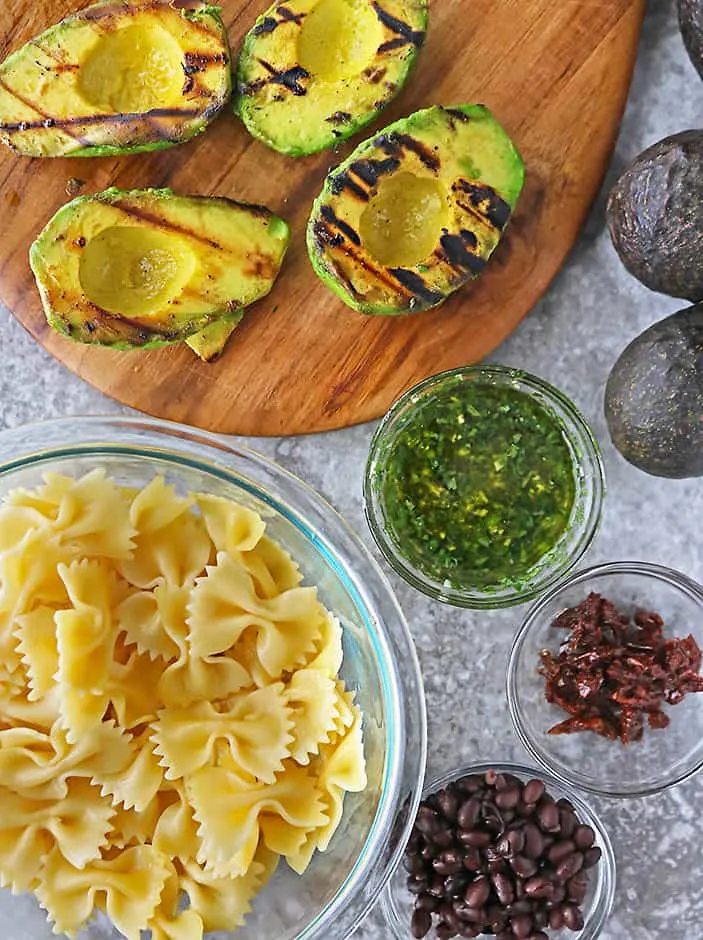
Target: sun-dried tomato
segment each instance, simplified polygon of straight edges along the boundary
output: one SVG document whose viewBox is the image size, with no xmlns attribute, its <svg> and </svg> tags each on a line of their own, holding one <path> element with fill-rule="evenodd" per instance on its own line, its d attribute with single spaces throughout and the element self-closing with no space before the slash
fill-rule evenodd
<svg viewBox="0 0 703 940">
<path fill-rule="evenodd" d="M 694 637 L 664 639 L 664 622 L 657 612 L 637 610 L 631 619 L 599 594 L 592 593 L 578 605 L 564 610 L 552 623 L 553 628 L 569 630 L 557 656 L 548 650 L 542 650 L 539 671 L 545 679 L 546 700 L 557 705 L 571 716 L 550 729 L 549 734 L 563 734 L 591 731 L 612 740 L 619 740 L 626 744 L 642 739 L 646 724 L 653 729 L 666 728 L 671 720 L 661 706 L 679 704 L 688 693 L 703 692 L 702 653 Z"/>
</svg>

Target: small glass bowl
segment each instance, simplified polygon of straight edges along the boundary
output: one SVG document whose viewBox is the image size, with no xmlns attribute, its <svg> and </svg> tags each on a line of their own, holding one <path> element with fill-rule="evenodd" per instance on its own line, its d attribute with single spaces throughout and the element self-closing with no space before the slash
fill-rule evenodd
<svg viewBox="0 0 703 940">
<path fill-rule="evenodd" d="M 576 794 L 549 773 L 520 764 L 507 762 L 466 765 L 434 779 L 423 790 L 423 799 L 454 781 L 471 774 L 483 774 L 492 769 L 499 773 L 509 773 L 525 781 L 536 778 L 544 782 L 548 793 L 556 799 L 566 798 L 571 802 L 581 822 L 592 827 L 596 834 L 596 845 L 602 849 L 602 857 L 598 865 L 589 871 L 589 891 L 581 908 L 584 919 L 584 926 L 580 932 L 549 930 L 550 940 L 596 940 L 600 935 L 611 913 L 615 897 L 616 881 L 616 864 L 614 850 L 607 831 L 592 809 Z M 381 908 L 386 921 L 396 940 L 413 940 L 410 928 L 414 897 L 406 888 L 407 873 L 402 864 L 389 882 L 381 898 Z"/>
<path fill-rule="evenodd" d="M 550 628 L 552 621 L 564 609 L 579 603 L 591 592 L 599 593 L 627 613 L 641 607 L 662 615 L 666 637 L 686 637 L 690 632 L 703 647 L 703 588 L 683 574 L 660 566 L 639 562 L 618 562 L 594 567 L 576 573 L 537 603 L 528 614 L 514 641 L 508 665 L 507 692 L 510 712 L 516 732 L 530 755 L 544 768 L 579 788 L 608 797 L 638 797 L 660 792 L 689 778 L 703 767 L 703 694 L 690 694 L 678 705 L 664 708 L 672 723 L 662 730 L 645 729 L 643 740 L 626 746 L 590 732 L 551 736 L 548 729 L 569 715 L 545 699 L 545 679 L 538 674 L 540 651 L 546 648 L 556 652 L 566 632 Z"/>
<path fill-rule="evenodd" d="M 533 600 L 566 575 L 588 550 L 599 528 L 605 489 L 604 469 L 598 443 L 583 416 L 561 392 L 539 378 L 523 371 L 497 365 L 482 365 L 451 370 L 431 377 L 412 388 L 396 401 L 382 421 L 372 440 L 364 484 L 365 513 L 373 536 L 380 550 L 393 569 L 411 585 L 437 601 L 458 607 L 477 609 L 495 609 L 513 606 Z M 411 416 L 431 399 L 475 382 L 487 385 L 511 388 L 530 397 L 558 420 L 573 463 L 575 490 L 574 503 L 568 525 L 554 546 L 527 573 L 523 580 L 481 590 L 471 587 L 457 587 L 431 578 L 405 557 L 386 516 L 383 489 L 387 461 L 395 443 Z"/>
</svg>

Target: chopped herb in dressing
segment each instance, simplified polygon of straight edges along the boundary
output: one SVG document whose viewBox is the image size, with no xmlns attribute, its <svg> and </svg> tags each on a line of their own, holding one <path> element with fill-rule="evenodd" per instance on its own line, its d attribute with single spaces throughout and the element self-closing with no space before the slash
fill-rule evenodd
<svg viewBox="0 0 703 940">
<path fill-rule="evenodd" d="M 440 390 L 408 412 L 385 451 L 379 482 L 387 530 L 399 553 L 425 576 L 455 588 L 485 590 L 522 581 L 532 569 L 556 544 L 568 526 L 575 498 L 573 458 L 558 416 L 528 394 L 509 387 L 467 381 L 459 388 Z"/>
</svg>

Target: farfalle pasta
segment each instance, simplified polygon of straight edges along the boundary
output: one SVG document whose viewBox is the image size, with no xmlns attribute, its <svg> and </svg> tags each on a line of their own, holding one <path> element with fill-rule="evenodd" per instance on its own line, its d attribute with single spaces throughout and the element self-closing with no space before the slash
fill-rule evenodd
<svg viewBox="0 0 703 940">
<path fill-rule="evenodd" d="M 159 476 L 140 491 L 123 487 L 97 469 L 79 479 L 48 473 L 37 490 L 14 490 L 0 505 L 0 887 L 34 892 L 57 931 L 73 936 L 97 912 L 105 913 L 128 940 L 138 940 L 142 930 L 151 930 L 153 940 L 199 940 L 209 930 L 233 930 L 244 923 L 252 902 L 282 861 L 301 874 L 317 851 L 325 851 L 341 820 L 345 794 L 366 787 L 361 714 L 339 676 L 342 663 L 342 629 L 286 551 L 266 534 L 266 522 L 254 511 L 222 497 L 200 494 L 180 495 Z"/>
</svg>

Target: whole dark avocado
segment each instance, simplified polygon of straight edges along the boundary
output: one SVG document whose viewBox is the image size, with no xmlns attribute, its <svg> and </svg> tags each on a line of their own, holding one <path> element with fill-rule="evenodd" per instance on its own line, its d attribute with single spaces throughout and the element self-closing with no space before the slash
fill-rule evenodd
<svg viewBox="0 0 703 940">
<path fill-rule="evenodd" d="M 622 175 L 610 194 L 607 206 L 607 218 L 613 245 L 627 270 L 653 291 L 687 299 L 694 303 L 703 300 L 703 130 L 688 130 L 662 140 L 643 152 Z"/>
<path fill-rule="evenodd" d="M 634 340 L 623 352 L 610 373 L 605 394 L 605 414 L 613 444 L 630 463 L 651 475 L 670 478 L 685 478 L 703 476 L 703 303 L 682 310 L 653 325 Z"/>
<path fill-rule="evenodd" d="M 694 65 L 703 79 L 703 0 L 678 0 L 678 12 L 680 26 L 685 46 Z"/>
</svg>

